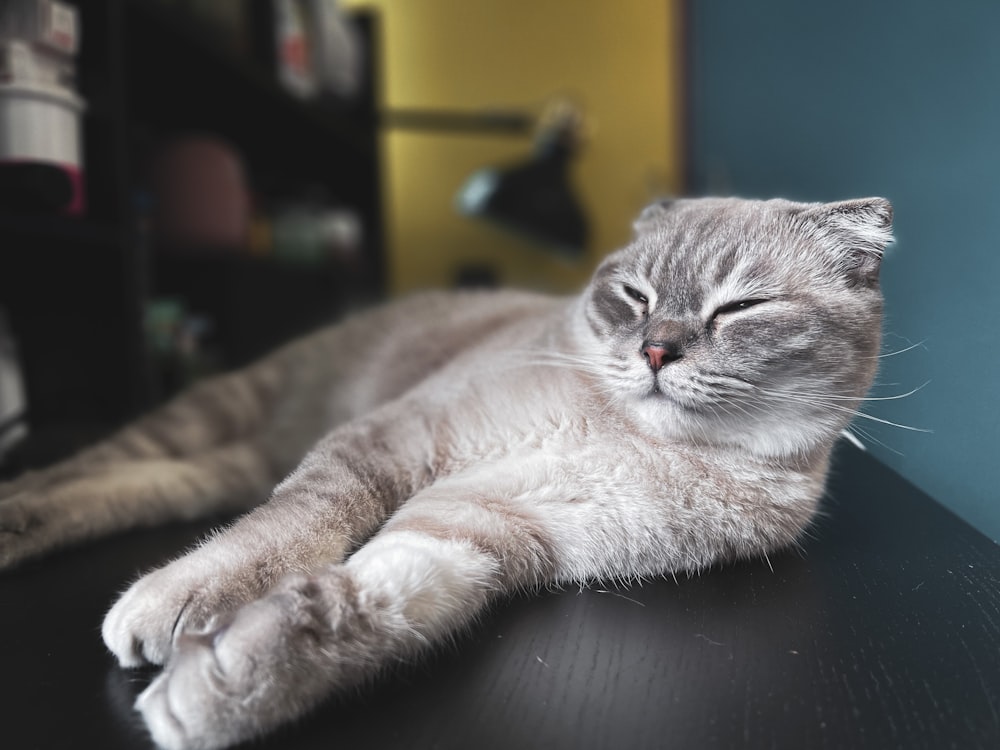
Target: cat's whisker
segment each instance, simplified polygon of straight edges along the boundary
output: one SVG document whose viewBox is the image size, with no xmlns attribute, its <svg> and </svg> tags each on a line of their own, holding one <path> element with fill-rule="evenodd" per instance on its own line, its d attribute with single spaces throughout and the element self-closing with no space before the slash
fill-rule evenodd
<svg viewBox="0 0 1000 750">
<path fill-rule="evenodd" d="M 927 340 L 923 340 L 909 345 L 902 349 L 886 352 L 879 354 L 874 357 L 876 359 L 886 358 L 896 356 L 900 354 L 906 353 L 918 348 L 922 348 L 926 349 L 925 344 Z"/>
<path fill-rule="evenodd" d="M 511 368 L 534 367 L 562 367 L 567 369 L 580 370 L 591 370 L 598 371 L 599 367 L 593 362 L 584 360 L 576 361 L 571 361 L 552 358 L 545 358 L 540 357 L 532 359 L 522 359 L 509 362 L 506 364 Z"/>
<path fill-rule="evenodd" d="M 792 392 L 760 390 L 762 394 L 773 397 L 782 398 L 822 409 L 848 414 L 853 417 L 863 419 L 909 431 L 931 434 L 932 430 L 907 425 L 878 417 L 856 409 L 852 409 L 835 403 L 831 403 L 819 397 L 802 396 Z"/>
<path fill-rule="evenodd" d="M 511 363 L 512 367 L 534 366 L 557 367 L 601 374 L 605 372 L 607 367 L 591 359 L 559 357 L 552 355 L 541 355 L 534 358 L 528 358 Z M 624 369 L 614 365 L 615 369 Z"/>
<path fill-rule="evenodd" d="M 905 393 L 888 396 L 866 396 L 861 400 L 865 402 L 874 401 L 886 401 L 897 400 L 909 397 L 920 391 L 930 384 L 931 381 L 927 381 Z"/>
<path fill-rule="evenodd" d="M 722 398 L 709 407 L 716 414 L 715 408 L 717 407 L 722 410 L 726 417 L 732 418 L 734 415 L 733 407 L 745 413 L 745 409 L 741 405 L 728 399 Z"/>
<path fill-rule="evenodd" d="M 860 402 L 875 401 L 886 401 L 897 400 L 910 397 L 929 385 L 930 381 L 927 381 L 922 384 L 914 388 L 907 392 L 890 396 L 867 396 L 861 397 L 831 394 L 789 391 L 777 391 L 782 395 L 791 395 L 811 398 L 824 401 L 856 401 Z"/>
<path fill-rule="evenodd" d="M 847 426 L 844 431 L 855 436 L 856 439 L 862 437 L 869 442 L 877 444 L 889 451 L 899 456 L 903 456 L 904 454 L 878 438 L 869 431 L 864 429 L 859 425 L 853 423 Z"/>
</svg>

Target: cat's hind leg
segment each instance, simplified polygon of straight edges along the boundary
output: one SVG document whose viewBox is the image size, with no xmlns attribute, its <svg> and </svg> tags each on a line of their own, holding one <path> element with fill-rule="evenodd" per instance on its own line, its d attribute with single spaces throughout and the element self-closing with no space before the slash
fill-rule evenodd
<svg viewBox="0 0 1000 750">
<path fill-rule="evenodd" d="M 265 437 L 269 415 L 282 374 L 276 364 L 266 361 L 241 372 L 207 379 L 107 439 L 58 464 L 0 485 L 0 570 L 54 549 L 138 526 L 240 510 L 262 501 L 276 481 L 290 468 L 276 459 Z"/>
<path fill-rule="evenodd" d="M 181 459 L 159 458 L 113 463 L 41 488 L 26 490 L 0 501 L 0 570 L 52 550 L 137 526 L 150 526 L 169 520 L 198 518 L 212 513 L 235 513 L 258 503 L 269 491 L 277 479 L 258 447 L 252 443 L 237 443 L 207 451 L 197 457 Z"/>
<path fill-rule="evenodd" d="M 31 491 L 40 491 L 72 479 L 95 474 L 110 466 L 139 461 L 196 457 L 209 450 L 252 438 L 263 428 L 283 377 L 277 363 L 266 360 L 245 370 L 204 379 L 156 409 L 128 424 L 107 438 L 50 467 L 28 472 L 12 480 L 0 483 L 0 501 Z"/>
</svg>

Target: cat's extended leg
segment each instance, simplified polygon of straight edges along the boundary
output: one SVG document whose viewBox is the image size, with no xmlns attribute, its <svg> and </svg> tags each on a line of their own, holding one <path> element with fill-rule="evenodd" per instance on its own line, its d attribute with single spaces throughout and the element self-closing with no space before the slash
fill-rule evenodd
<svg viewBox="0 0 1000 750">
<path fill-rule="evenodd" d="M 427 478 L 422 448 L 433 443 L 424 436 L 414 439 L 421 429 L 418 421 L 400 428 L 398 419 L 382 425 L 377 419 L 348 424 L 318 443 L 293 473 L 277 486 L 269 502 L 257 508 L 193 552 L 137 581 L 112 608 L 104 622 L 104 640 L 123 665 L 137 665 L 144 662 L 165 663 L 173 650 L 175 636 L 189 629 L 198 629 L 247 602 L 262 596 L 287 573 L 310 571 L 325 563 L 340 563 L 350 551 L 374 533 L 403 499 L 410 496 Z"/>
<path fill-rule="evenodd" d="M 51 550 L 132 527 L 153 525 L 171 519 L 200 517 L 213 512 L 237 512 L 259 502 L 269 491 L 277 479 L 258 446 L 252 443 L 238 443 L 208 451 L 194 458 L 182 459 L 157 458 L 116 463 L 97 468 L 91 473 L 38 489 L 21 492 L 0 502 L 0 570 Z"/>
<path fill-rule="evenodd" d="M 265 361 L 243 371 L 204 380 L 162 406 L 123 428 L 108 438 L 51 467 L 29 472 L 11 481 L 0 483 L 0 502 L 26 493 L 54 489 L 74 479 L 96 475 L 113 465 L 161 459 L 177 459 L 199 456 L 205 452 L 228 444 L 245 441 L 256 435 L 264 425 L 283 375 L 277 362 Z"/>
<path fill-rule="evenodd" d="M 56 465 L 0 485 L 0 570 L 57 548 L 139 526 L 241 510 L 263 501 L 272 486 L 294 466 L 278 454 L 304 451 L 317 435 L 273 435 L 270 416 L 278 388 L 284 377 L 280 360 L 271 358 L 237 373 L 207 379 L 105 440 Z M 280 440 L 283 449 L 274 449 Z"/>
<path fill-rule="evenodd" d="M 304 712 L 332 691 L 368 680 L 382 667 L 451 636 L 475 618 L 498 592 L 508 591 L 549 579 L 551 563 L 545 537 L 531 512 L 481 498 L 473 500 L 420 495 L 398 511 L 388 525 L 346 563 L 286 579 L 271 594 L 240 609 L 231 619 L 204 633 L 183 635 L 164 673 L 143 693 L 137 704 L 157 742 L 167 748 L 220 748 L 261 733 Z"/>
</svg>

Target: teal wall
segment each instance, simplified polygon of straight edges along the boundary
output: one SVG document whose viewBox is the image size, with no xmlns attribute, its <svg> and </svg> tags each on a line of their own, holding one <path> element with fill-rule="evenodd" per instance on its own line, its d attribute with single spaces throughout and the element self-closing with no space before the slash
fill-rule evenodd
<svg viewBox="0 0 1000 750">
<path fill-rule="evenodd" d="M 877 456 L 995 540 L 1000 539 L 1000 2 L 901 0 L 813 2 L 798 0 L 690 0 L 691 132 L 693 192 L 821 200 L 883 194 L 895 203 L 896 240 L 882 268 L 887 301 L 885 352 L 920 344 L 910 351 L 884 358 L 875 395 L 891 397 L 930 382 L 915 395 L 895 401 L 873 402 L 866 410 L 881 418 L 933 431 L 920 433 L 860 422 L 875 440 L 865 440 Z"/>
</svg>

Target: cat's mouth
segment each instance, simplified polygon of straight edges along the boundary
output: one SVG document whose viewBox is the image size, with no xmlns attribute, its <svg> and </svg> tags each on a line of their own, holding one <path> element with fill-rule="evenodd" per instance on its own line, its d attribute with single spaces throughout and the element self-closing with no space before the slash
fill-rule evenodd
<svg viewBox="0 0 1000 750">
<path fill-rule="evenodd" d="M 661 385 L 659 374 L 655 372 L 652 372 L 648 387 L 645 394 L 645 398 L 669 398 L 669 396 Z"/>
<path fill-rule="evenodd" d="M 654 381 L 647 391 L 644 397 L 646 399 L 652 399 L 668 401 L 680 407 L 687 407 L 676 395 L 662 388 L 658 380 L 654 378 Z"/>
<path fill-rule="evenodd" d="M 653 400 L 661 402 L 666 402 L 679 409 L 691 412 L 705 412 L 705 405 L 689 395 L 686 396 L 683 387 L 679 392 L 677 388 L 664 387 L 656 377 L 643 398 L 648 401 Z"/>
</svg>

